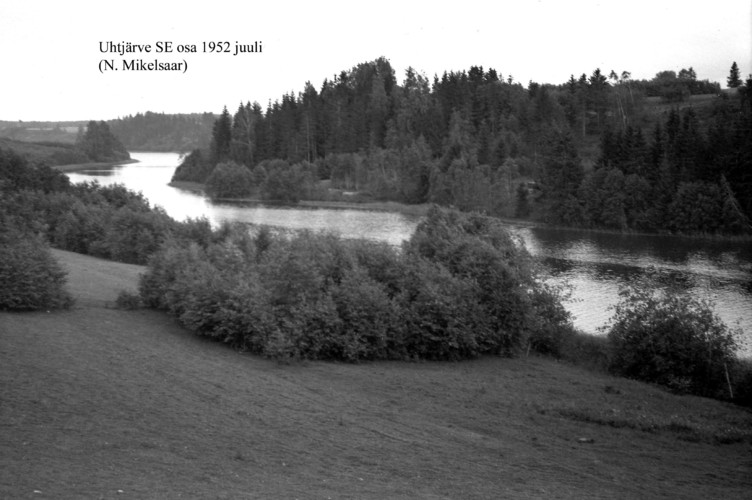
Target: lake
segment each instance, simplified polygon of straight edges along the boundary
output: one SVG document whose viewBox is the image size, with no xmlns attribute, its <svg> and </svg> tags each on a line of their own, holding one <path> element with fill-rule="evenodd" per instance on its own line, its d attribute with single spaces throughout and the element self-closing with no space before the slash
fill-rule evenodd
<svg viewBox="0 0 752 500">
<path fill-rule="evenodd" d="M 679 286 L 697 296 L 714 300 L 716 313 L 729 325 L 739 325 L 748 340 L 742 354 L 752 357 L 752 243 L 724 242 L 667 236 L 626 235 L 534 227 L 521 224 L 508 227 L 543 264 L 549 271 L 554 282 L 569 284 L 572 298 L 565 305 L 573 315 L 576 327 L 588 332 L 597 333 L 597 328 L 607 323 L 612 314 L 610 308 L 618 301 L 619 286 L 648 273 L 657 274 L 659 287 Z M 67 173 L 72 182 L 96 180 L 103 185 L 120 183 L 133 190 L 141 192 L 152 204 L 161 206 L 168 214 L 177 219 L 205 217 L 214 225 L 227 221 L 239 221 L 288 229 L 328 230 L 349 238 L 363 238 L 384 241 L 397 245 L 410 237 L 419 221 L 419 217 L 387 212 L 341 209 L 305 208 L 251 204 L 214 203 L 200 194 L 168 186 L 180 158 L 177 153 L 132 152 L 131 156 L 139 162 L 119 166 Z"/>
</svg>

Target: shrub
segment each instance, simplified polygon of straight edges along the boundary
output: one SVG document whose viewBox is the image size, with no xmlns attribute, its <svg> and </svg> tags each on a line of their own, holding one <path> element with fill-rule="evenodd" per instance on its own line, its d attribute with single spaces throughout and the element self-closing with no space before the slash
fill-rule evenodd
<svg viewBox="0 0 752 500">
<path fill-rule="evenodd" d="M 363 268 L 354 268 L 345 274 L 338 286 L 334 288 L 332 295 L 337 314 L 342 324 L 336 338 L 337 350 L 332 356 L 351 361 L 362 359 L 383 359 L 389 357 L 389 347 L 399 335 L 401 315 L 399 309 L 399 305 L 389 298 L 385 287 L 368 276 Z M 392 345 L 392 354 L 399 350 Z"/>
<path fill-rule="evenodd" d="M 39 237 L 23 233 L 19 230 L 7 229 L 0 233 L 0 310 L 23 311 L 66 308 L 72 306 L 73 300 L 64 287 L 66 274 L 52 256 L 46 243 Z"/>
<path fill-rule="evenodd" d="M 477 299 L 477 289 L 472 280 L 455 276 L 442 265 L 423 259 L 415 258 L 410 261 L 403 291 L 398 298 L 404 309 L 405 337 L 396 346 L 403 354 L 404 358 L 452 360 L 474 357 L 484 352 L 477 339 L 485 339 L 491 336 L 490 326 L 486 315 Z"/>
<path fill-rule="evenodd" d="M 532 303 L 534 314 L 530 320 L 533 325 L 528 340 L 530 348 L 539 353 L 559 358 L 563 357 L 566 346 L 571 346 L 577 334 L 571 322 L 571 314 L 562 306 L 563 291 L 548 284 L 542 283 L 531 292 Z"/>
<path fill-rule="evenodd" d="M 218 163 L 206 180 L 205 189 L 207 194 L 213 198 L 234 198 L 246 196 L 252 192 L 254 180 L 250 170 L 244 166 L 233 162 L 227 163 Z"/>
<path fill-rule="evenodd" d="M 264 181 L 261 187 L 265 199 L 287 203 L 296 203 L 302 198 L 305 186 L 305 177 L 298 167 L 294 166 L 290 166 L 286 161 L 280 160 L 273 160 L 265 164 L 265 169 L 267 173 Z"/>
<path fill-rule="evenodd" d="M 205 252 L 196 244 L 184 248 L 172 239 L 163 244 L 159 251 L 152 255 L 149 259 L 147 272 L 140 276 L 138 285 L 139 293 L 145 306 L 152 308 L 166 310 L 178 316 L 184 307 L 184 285 L 188 273 L 196 270 L 205 258 Z"/>
<path fill-rule="evenodd" d="M 673 290 L 663 293 L 656 291 L 654 283 L 647 280 L 632 285 L 621 291 L 622 300 L 615 308 L 608 335 L 612 348 L 611 370 L 621 375 L 665 386 L 675 391 L 713 397 L 728 395 L 726 376 L 728 369 L 735 362 L 736 338 L 737 332 L 731 330 L 714 314 L 710 303 Z"/>
<path fill-rule="evenodd" d="M 149 211 L 136 211 L 126 207 L 122 207 L 115 212 L 108 224 L 103 244 L 111 258 L 118 261 L 137 264 L 145 264 L 149 256 L 156 251 L 161 243 L 171 231 L 174 221 L 162 211 L 157 209 Z"/>
<path fill-rule="evenodd" d="M 73 199 L 68 210 L 61 210 L 50 214 L 57 218 L 51 222 L 49 237 L 53 246 L 74 252 L 105 257 L 110 255 L 104 245 L 107 226 L 112 216 L 112 211 L 106 207 L 98 205 L 85 205 L 81 201 Z M 60 203 L 66 203 L 62 198 L 58 200 L 50 200 Z M 63 198 L 71 198 L 67 196 Z"/>
<path fill-rule="evenodd" d="M 185 181 L 204 182 L 211 172 L 211 165 L 200 149 L 195 149 L 190 153 L 184 157 L 181 163 L 176 169 L 171 181 Z"/>
<path fill-rule="evenodd" d="M 115 302 L 115 307 L 119 309 L 129 310 L 133 310 L 141 308 L 142 306 L 141 298 L 139 294 L 128 291 L 122 290 L 118 295 Z"/>
<path fill-rule="evenodd" d="M 607 336 L 586 333 L 574 331 L 564 338 L 560 348 L 560 357 L 563 359 L 581 367 L 598 372 L 608 372 L 611 363 L 610 344 Z"/>
<path fill-rule="evenodd" d="M 454 276 L 474 283 L 474 297 L 480 308 L 479 315 L 484 319 L 483 326 L 475 336 L 478 352 L 513 355 L 526 345 L 531 335 L 537 336 L 536 346 L 544 352 L 555 348 L 551 342 L 544 346 L 543 336 L 553 337 L 571 328 L 569 317 L 561 306 L 559 299 L 541 280 L 531 258 L 522 245 L 516 244 L 500 221 L 476 214 L 463 214 L 433 207 L 405 247 L 407 253 L 442 265 Z"/>
</svg>

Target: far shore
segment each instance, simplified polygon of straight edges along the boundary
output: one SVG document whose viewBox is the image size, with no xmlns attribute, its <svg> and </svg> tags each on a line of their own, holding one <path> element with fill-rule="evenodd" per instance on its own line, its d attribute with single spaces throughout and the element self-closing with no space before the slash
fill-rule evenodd
<svg viewBox="0 0 752 500">
<path fill-rule="evenodd" d="M 135 163 L 139 162 L 139 160 L 133 159 L 129 159 L 125 160 L 120 160 L 105 162 L 95 162 L 61 165 L 53 166 L 52 169 L 62 172 L 69 172 L 114 166 Z"/>
<path fill-rule="evenodd" d="M 527 227 L 537 227 L 554 230 L 577 231 L 599 234 L 607 234 L 623 236 L 670 237 L 696 240 L 700 239 L 718 241 L 747 242 L 752 241 L 752 235 L 733 235 L 698 233 L 694 234 L 688 233 L 654 232 L 629 231 L 607 228 L 590 228 L 559 226 L 546 223 L 541 221 L 519 218 L 498 216 L 498 219 L 505 223 Z M 301 207 L 394 212 L 409 216 L 416 216 L 421 217 L 426 215 L 431 205 L 427 203 L 412 205 L 391 201 L 357 202 L 317 200 L 301 200 L 295 205 Z M 204 183 L 189 181 L 171 181 L 169 185 L 176 188 L 200 194 L 205 194 Z M 273 205 L 278 203 L 272 200 L 266 200 L 256 197 L 247 197 L 243 198 L 222 198 L 212 199 L 216 202 L 258 204 Z"/>
<path fill-rule="evenodd" d="M 597 234 L 603 234 L 656 237 L 654 236 L 717 241 L 746 242 L 752 241 L 752 235 L 746 234 L 736 235 L 724 234 L 656 232 L 630 231 L 608 228 L 590 228 L 559 226 L 540 221 L 510 217 L 497 217 L 504 222 L 527 227 L 539 227 L 548 229 L 574 231 L 582 231 Z M 422 217 L 426 215 L 431 205 L 427 203 L 412 205 L 391 201 L 378 201 L 366 202 L 323 200 L 301 200 L 295 205 L 300 207 L 351 210 L 378 211 L 399 213 L 408 216 Z M 89 169 L 138 162 L 132 159 L 124 161 L 78 164 L 58 166 L 53 168 L 64 172 Z M 245 197 L 241 198 L 221 198 L 213 199 L 214 202 L 258 204 L 271 205 L 284 205 L 273 200 L 266 200 L 256 197 Z M 172 181 L 167 185 L 179 189 L 205 195 L 204 183 L 189 181 Z"/>
<path fill-rule="evenodd" d="M 324 200 L 300 200 L 294 206 L 313 208 L 340 209 L 392 212 L 410 216 L 425 216 L 431 204 L 424 204 L 412 205 L 391 201 L 356 202 Z M 216 202 L 259 204 L 274 205 L 279 203 L 272 200 L 266 200 L 255 197 L 244 197 L 240 198 L 217 198 L 212 200 Z M 187 181 L 173 181 L 168 184 L 176 188 L 201 194 L 205 193 L 204 186 L 202 183 Z"/>
</svg>

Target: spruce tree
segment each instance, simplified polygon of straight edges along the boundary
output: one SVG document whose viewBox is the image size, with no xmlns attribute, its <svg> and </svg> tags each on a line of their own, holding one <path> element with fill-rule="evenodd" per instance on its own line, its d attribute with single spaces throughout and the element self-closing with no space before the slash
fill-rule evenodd
<svg viewBox="0 0 752 500">
<path fill-rule="evenodd" d="M 220 162 L 228 160 L 230 156 L 230 147 L 232 139 L 232 120 L 226 106 L 225 106 L 221 115 L 214 123 L 210 148 L 210 161 L 211 165 L 215 165 Z"/>
<path fill-rule="evenodd" d="M 727 84 L 729 88 L 737 88 L 742 85 L 742 81 L 740 77 L 740 72 L 736 62 L 734 61 L 731 67 L 729 75 L 727 79 Z"/>
</svg>

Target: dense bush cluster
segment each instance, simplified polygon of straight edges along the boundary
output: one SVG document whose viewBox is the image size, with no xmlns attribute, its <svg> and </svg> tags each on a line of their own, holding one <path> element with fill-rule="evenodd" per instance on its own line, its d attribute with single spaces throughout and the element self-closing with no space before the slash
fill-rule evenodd
<svg viewBox="0 0 752 500">
<path fill-rule="evenodd" d="M 277 358 L 337 359 L 351 361 L 366 359 L 463 359 L 487 353 L 513 355 L 534 338 L 542 346 L 555 350 L 554 336 L 570 332 L 568 317 L 552 292 L 539 283 L 529 258 L 498 223 L 488 218 L 434 209 L 402 250 L 374 242 L 343 240 L 330 235 L 303 233 L 287 237 L 263 230 L 251 235 L 246 228 L 223 228 L 224 236 L 207 245 L 193 244 L 187 247 L 169 241 L 153 256 L 139 286 L 143 302 L 149 306 L 168 310 L 194 331 L 244 349 Z"/>
<path fill-rule="evenodd" d="M 730 373 L 735 367 L 738 332 L 730 329 L 714 314 L 709 303 L 675 291 L 659 293 L 648 283 L 638 283 L 621 291 L 622 298 L 607 334 L 612 349 L 611 370 L 621 375 L 666 386 L 676 391 L 715 397 L 729 397 Z"/>
<path fill-rule="evenodd" d="M 0 310 L 21 311 L 67 308 L 74 301 L 65 289 L 65 273 L 52 256 L 46 243 L 39 237 L 16 228 L 12 220 L 0 214 Z"/>
<path fill-rule="evenodd" d="M 95 183 L 71 184 L 66 176 L 46 166 L 32 166 L 23 158 L 13 153 L 0 150 L 0 216 L 13 220 L 16 225 L 43 236 L 50 245 L 67 250 L 130 263 L 145 264 L 148 258 L 168 236 L 185 240 L 207 241 L 211 234 L 211 228 L 207 220 L 191 220 L 179 223 L 172 219 L 161 209 L 152 207 L 140 193 L 135 193 L 120 185 L 102 187 Z"/>
<path fill-rule="evenodd" d="M 123 186 L 101 187 L 94 183 L 72 186 L 67 190 L 45 194 L 39 191 L 24 191 L 5 193 L 0 205 L 0 211 L 16 214 L 27 225 L 35 226 L 45 234 L 50 244 L 55 247 L 76 252 L 131 263 L 144 264 L 150 254 L 156 250 L 167 234 L 177 231 L 178 224 L 161 210 L 152 209 L 142 197 L 126 190 Z"/>
</svg>

